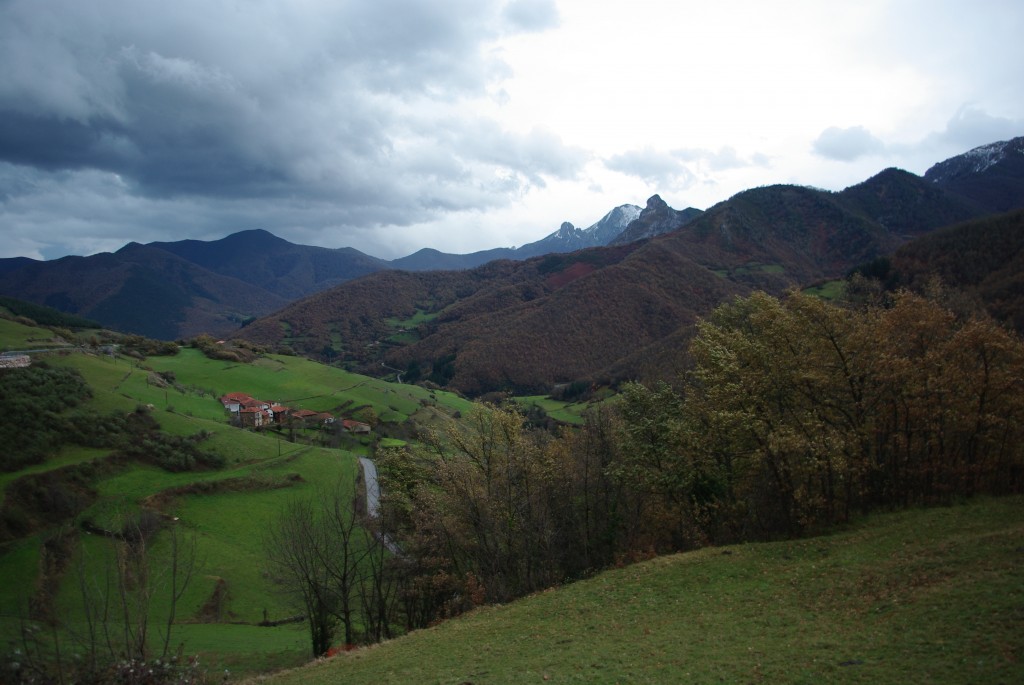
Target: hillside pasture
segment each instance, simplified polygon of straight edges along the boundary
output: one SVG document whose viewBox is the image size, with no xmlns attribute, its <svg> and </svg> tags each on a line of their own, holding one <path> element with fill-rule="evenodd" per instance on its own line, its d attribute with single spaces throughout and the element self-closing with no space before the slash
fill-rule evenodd
<svg viewBox="0 0 1024 685">
<path fill-rule="evenodd" d="M 584 422 L 584 414 L 591 405 L 588 403 L 570 402 L 554 399 L 547 395 L 515 396 L 514 401 L 526 412 L 532 407 L 539 408 L 545 415 L 559 422 L 581 426 Z"/>
<path fill-rule="evenodd" d="M 56 339 L 54 333 L 48 329 L 42 328 L 6 318 L 0 317 L 0 352 L 14 350 L 55 348 L 68 346 L 68 342 Z"/>
<path fill-rule="evenodd" d="M 287 442 L 281 435 L 232 427 L 217 395 L 242 390 L 260 398 L 298 401 L 296 406 L 321 410 L 370 407 L 384 420 L 404 421 L 413 413 L 422 418 L 453 413 L 470 405 L 454 395 L 372 380 L 293 357 L 268 357 L 249 365 L 210 360 L 190 348 L 176 356 L 136 359 L 81 353 L 37 356 L 36 361 L 78 369 L 92 390 L 92 397 L 76 410 L 100 415 L 129 413 L 147 405 L 164 433 L 180 436 L 207 434 L 199 448 L 224 456 L 225 468 L 172 473 L 149 465 L 129 462 L 104 471 L 93 484 L 97 499 L 66 526 L 77 535 L 75 562 L 64 574 L 56 602 L 67 629 L 62 636 L 69 646 L 83 630 L 83 599 L 77 578 L 105 578 L 112 568 L 112 543 L 101 536 L 87 534 L 78 524 L 85 521 L 101 529 L 117 531 L 144 508 L 157 512 L 166 526 L 148 545 L 155 589 L 150 614 L 150 633 L 158 640 L 168 606 L 169 529 L 173 526 L 186 539 L 195 538 L 197 567 L 192 583 L 178 606 L 173 638 L 188 654 L 197 653 L 233 672 L 250 673 L 297 664 L 308 658 L 309 640 L 305 624 L 265 628 L 254 626 L 265 618 L 275 621 L 298 613 L 264 573 L 262 539 L 268 524 L 290 499 L 313 497 L 319 487 L 357 487 L 359 454 L 368 454 L 369 444 L 354 444 L 358 452 Z M 13 640 L 26 613 L 28 594 L 38 581 L 40 549 L 46 533 L 11 541 L 0 552 L 0 575 L 5 579 L 0 595 L 0 640 Z M 112 450 L 66 445 L 42 463 L 1 476 L 5 486 L 22 476 L 107 458 Z"/>
<path fill-rule="evenodd" d="M 844 295 L 846 288 L 846 281 L 842 279 L 837 280 L 832 280 L 816 285 L 810 287 L 804 288 L 803 292 L 830 301 L 837 301 Z"/>
<path fill-rule="evenodd" d="M 901 684 L 908 683 L 1024 682 L 1024 574 L 1021 558 L 1024 547 L 1024 498 L 1014 497 L 951 507 L 879 515 L 833 535 L 791 541 L 710 548 L 664 557 L 602 573 L 594 578 L 540 593 L 508 605 L 483 608 L 430 629 L 278 675 L 269 680 L 273 685 L 411 683 L 628 683 L 728 682 Z"/>
</svg>

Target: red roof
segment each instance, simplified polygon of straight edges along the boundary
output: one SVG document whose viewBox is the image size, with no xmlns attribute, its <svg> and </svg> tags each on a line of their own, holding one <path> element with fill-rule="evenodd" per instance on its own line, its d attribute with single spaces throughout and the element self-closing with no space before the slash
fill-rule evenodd
<svg viewBox="0 0 1024 685">
<path fill-rule="evenodd" d="M 239 392 L 235 392 L 229 393 L 221 397 L 221 401 L 228 400 L 235 401 L 252 400 L 251 396 L 247 394 Z"/>
</svg>

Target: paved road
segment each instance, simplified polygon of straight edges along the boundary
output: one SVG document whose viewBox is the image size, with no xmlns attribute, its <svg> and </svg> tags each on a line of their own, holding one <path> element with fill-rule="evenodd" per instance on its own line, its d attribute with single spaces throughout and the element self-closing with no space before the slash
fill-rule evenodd
<svg viewBox="0 0 1024 685">
<path fill-rule="evenodd" d="M 366 499 L 367 513 L 369 517 L 376 517 L 379 510 L 379 502 L 380 492 L 375 464 L 369 459 L 364 457 L 360 457 L 360 462 L 363 468 L 364 480 L 366 488 Z"/>
<path fill-rule="evenodd" d="M 367 515 L 372 518 L 376 517 L 379 512 L 379 503 L 380 491 L 375 464 L 368 458 L 360 457 L 360 462 L 362 466 L 366 491 Z M 390 553 L 397 555 L 401 554 L 401 548 L 385 534 L 377 533 L 378 538 Z"/>
</svg>

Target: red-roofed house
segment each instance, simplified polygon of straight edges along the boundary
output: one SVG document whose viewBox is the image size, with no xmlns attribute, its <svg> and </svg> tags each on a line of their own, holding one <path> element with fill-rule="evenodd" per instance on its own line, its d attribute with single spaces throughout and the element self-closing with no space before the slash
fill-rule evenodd
<svg viewBox="0 0 1024 685">
<path fill-rule="evenodd" d="M 239 402 L 243 408 L 257 408 L 265 410 L 269 410 L 271 406 L 271 403 L 253 398 L 248 398 Z"/>
<path fill-rule="evenodd" d="M 242 425 L 248 427 L 260 428 L 270 423 L 271 419 L 271 415 L 266 411 L 262 409 L 253 407 L 253 408 L 242 408 L 239 413 Z"/>
<path fill-rule="evenodd" d="M 349 419 L 344 419 L 342 422 L 342 426 L 345 431 L 356 433 L 367 433 L 371 432 L 371 428 L 369 424 Z"/>
<path fill-rule="evenodd" d="M 253 400 L 250 396 L 244 393 L 234 392 L 236 393 L 229 393 L 219 398 L 220 401 L 225 408 L 232 413 L 236 413 L 243 407 L 243 402 Z"/>
<path fill-rule="evenodd" d="M 314 422 L 318 412 L 304 409 L 291 410 L 290 417 L 293 419 L 305 424 Z"/>
</svg>

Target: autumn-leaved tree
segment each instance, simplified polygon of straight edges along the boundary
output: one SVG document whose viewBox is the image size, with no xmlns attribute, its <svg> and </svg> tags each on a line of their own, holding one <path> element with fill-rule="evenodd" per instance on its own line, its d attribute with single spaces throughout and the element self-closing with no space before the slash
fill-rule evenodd
<svg viewBox="0 0 1024 685">
<path fill-rule="evenodd" d="M 611 559 L 615 534 L 607 507 L 614 497 L 604 473 L 605 465 L 581 453 L 579 446 L 552 440 L 550 435 L 529 429 L 519 411 L 479 404 L 457 421 L 453 420 L 418 448 L 404 452 L 378 455 L 383 510 L 396 509 L 390 534 L 402 548 L 402 560 L 410 569 L 405 595 L 422 603 L 407 607 L 423 618 L 450 615 L 481 601 L 506 601 L 580 574 Z"/>
<path fill-rule="evenodd" d="M 720 307 L 700 327 L 691 349 L 696 366 L 687 386 L 676 440 L 697 453 L 691 460 L 713 464 L 717 483 L 724 486 L 714 503 L 715 521 L 710 526 L 716 537 L 784 536 L 849 518 L 851 512 L 882 504 L 887 506 L 946 501 L 955 496 L 1020 487 L 1021 376 L 1024 348 L 1018 338 L 982 316 L 963 321 L 935 299 L 900 292 L 888 304 L 846 309 L 797 292 L 780 299 L 759 292 Z"/>
</svg>

